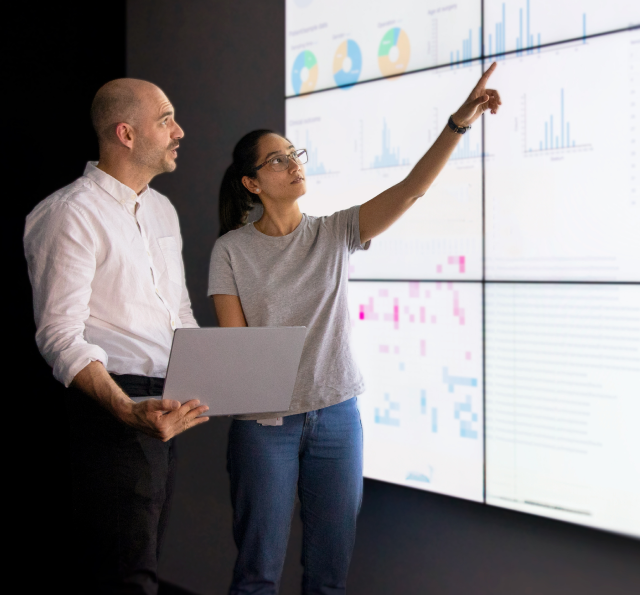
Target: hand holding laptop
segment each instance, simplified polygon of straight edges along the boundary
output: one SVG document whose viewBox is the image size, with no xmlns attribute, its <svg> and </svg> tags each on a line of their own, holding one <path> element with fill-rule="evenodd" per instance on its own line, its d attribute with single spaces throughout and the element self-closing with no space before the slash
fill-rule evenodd
<svg viewBox="0 0 640 595">
<path fill-rule="evenodd" d="M 170 399 L 150 399 L 144 401 L 131 404 L 128 423 L 133 426 L 151 436 L 165 442 L 180 433 L 194 426 L 208 421 L 208 417 L 200 417 L 210 409 L 207 405 L 201 405 L 199 400 L 193 399 L 182 404 L 178 401 Z"/>
</svg>

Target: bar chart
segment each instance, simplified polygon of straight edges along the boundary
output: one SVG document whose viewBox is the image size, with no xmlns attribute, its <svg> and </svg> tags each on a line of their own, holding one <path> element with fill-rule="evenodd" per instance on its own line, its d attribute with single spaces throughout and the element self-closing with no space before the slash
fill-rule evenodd
<svg viewBox="0 0 640 595">
<path fill-rule="evenodd" d="M 571 122 L 565 118 L 565 113 L 564 109 L 565 99 L 564 89 L 560 90 L 559 112 L 556 115 L 554 126 L 554 115 L 552 112 L 544 123 L 544 135 L 542 135 L 542 130 L 540 130 L 539 146 L 535 148 L 529 144 L 528 153 L 547 151 L 556 151 L 567 149 L 589 150 L 591 147 L 590 143 L 580 142 L 578 145 L 572 135 L 571 126 Z M 523 99 L 526 106 L 526 96 Z"/>
<path fill-rule="evenodd" d="M 582 281 L 640 282 L 640 233 L 640 210 L 635 199 L 637 160 L 636 148 L 640 137 L 634 118 L 636 107 L 632 98 L 640 93 L 640 79 L 635 72 L 640 31 L 633 30 L 615 35 L 591 38 L 587 42 L 546 48 L 538 54 L 522 56 L 508 55 L 496 72 L 495 81 L 505 99 L 501 117 L 485 121 L 485 150 L 492 156 L 485 160 L 486 277 L 490 280 Z M 613 98 L 592 90 L 591 75 L 607 88 L 619 89 Z M 615 113 L 630 125 L 611 127 L 602 113 Z M 590 78 L 584 77 L 580 65 L 590 64 Z"/>
<path fill-rule="evenodd" d="M 498 55 L 498 59 L 503 60 L 505 56 L 499 56 L 504 52 L 514 52 L 518 55 L 528 55 L 539 51 L 540 46 L 567 40 L 574 40 L 585 44 L 585 37 L 589 35 L 629 28 L 640 24 L 640 3 L 623 0 L 611 0 L 603 3 L 598 0 L 564 0 L 560 8 L 555 0 L 518 0 L 507 2 L 503 0 L 484 0 L 485 52 L 488 57 Z M 561 7 L 561 18 L 549 17 L 557 14 Z"/>
<path fill-rule="evenodd" d="M 376 155 L 370 166 L 372 168 L 376 168 L 395 167 L 400 165 L 409 166 L 409 159 L 400 157 L 400 149 L 397 147 L 391 147 L 391 131 L 388 129 L 386 119 L 383 120 L 382 135 L 382 145 L 380 154 Z"/>
<path fill-rule="evenodd" d="M 318 150 L 310 139 L 308 131 L 306 132 L 306 142 L 304 145 L 307 151 L 308 157 L 308 161 L 305 167 L 305 172 L 307 176 L 313 176 L 324 175 L 328 173 L 324 165 L 324 163 L 319 160 Z"/>
</svg>

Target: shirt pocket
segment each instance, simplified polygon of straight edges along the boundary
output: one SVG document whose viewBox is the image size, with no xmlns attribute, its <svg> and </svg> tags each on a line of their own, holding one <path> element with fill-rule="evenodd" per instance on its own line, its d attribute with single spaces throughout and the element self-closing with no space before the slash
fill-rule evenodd
<svg viewBox="0 0 640 595">
<path fill-rule="evenodd" d="M 172 236 L 159 238 L 157 240 L 165 261 L 167 273 L 170 280 L 175 283 L 180 284 L 182 283 L 182 260 L 180 251 L 176 239 Z"/>
</svg>

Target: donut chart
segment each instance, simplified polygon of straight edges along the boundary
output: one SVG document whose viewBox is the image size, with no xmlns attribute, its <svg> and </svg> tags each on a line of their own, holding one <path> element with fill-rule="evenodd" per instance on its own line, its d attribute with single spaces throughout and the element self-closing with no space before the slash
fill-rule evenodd
<svg viewBox="0 0 640 595">
<path fill-rule="evenodd" d="M 339 87 L 347 87 L 357 82 L 360 76 L 362 68 L 362 54 L 359 45 L 351 39 L 347 39 L 340 43 L 334 56 L 333 67 L 334 80 Z"/>
<path fill-rule="evenodd" d="M 310 50 L 303 50 L 296 58 L 293 65 L 292 74 L 292 85 L 296 95 L 314 90 L 318 77 L 318 66 L 316 57 Z"/>
<path fill-rule="evenodd" d="M 386 32 L 380 43 L 378 51 L 378 62 L 381 73 L 385 76 L 389 76 L 402 73 L 407 69 L 410 57 L 410 44 L 408 36 L 405 31 L 398 27 L 394 27 Z"/>
</svg>

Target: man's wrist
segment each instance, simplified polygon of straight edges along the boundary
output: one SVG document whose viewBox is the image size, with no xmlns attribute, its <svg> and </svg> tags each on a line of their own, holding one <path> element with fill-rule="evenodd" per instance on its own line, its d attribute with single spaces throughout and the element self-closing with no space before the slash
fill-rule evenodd
<svg viewBox="0 0 640 595">
<path fill-rule="evenodd" d="M 134 419 L 133 407 L 135 404 L 128 396 L 123 393 L 115 399 L 112 408 L 113 414 L 122 422 L 131 426 Z"/>
</svg>

